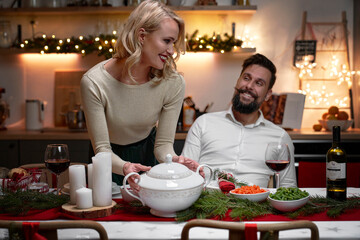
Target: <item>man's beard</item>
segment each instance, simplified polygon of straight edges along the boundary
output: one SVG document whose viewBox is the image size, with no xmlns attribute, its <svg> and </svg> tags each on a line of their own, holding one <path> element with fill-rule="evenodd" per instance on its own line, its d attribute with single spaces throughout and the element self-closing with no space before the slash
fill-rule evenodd
<svg viewBox="0 0 360 240">
<path fill-rule="evenodd" d="M 232 102 L 234 110 L 240 113 L 248 114 L 252 113 L 256 111 L 260 108 L 260 104 L 256 102 L 256 101 L 258 97 L 245 90 L 241 90 L 237 89 L 238 93 L 239 94 L 235 94 L 232 100 Z M 250 94 L 254 97 L 254 101 L 248 104 L 245 104 L 241 102 L 240 98 L 240 94 L 246 92 Z"/>
</svg>

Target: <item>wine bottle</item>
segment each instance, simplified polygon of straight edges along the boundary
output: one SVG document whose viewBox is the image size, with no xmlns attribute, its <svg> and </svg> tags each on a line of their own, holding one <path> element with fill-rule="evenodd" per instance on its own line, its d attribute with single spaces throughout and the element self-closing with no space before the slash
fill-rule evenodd
<svg viewBox="0 0 360 240">
<path fill-rule="evenodd" d="M 326 157 L 326 167 L 327 189 L 327 198 L 331 198 L 336 200 L 345 201 L 347 196 L 346 169 L 346 164 L 347 160 L 346 157 L 346 153 L 340 146 L 340 126 L 333 126 L 333 138 L 332 147 L 328 151 Z"/>
</svg>

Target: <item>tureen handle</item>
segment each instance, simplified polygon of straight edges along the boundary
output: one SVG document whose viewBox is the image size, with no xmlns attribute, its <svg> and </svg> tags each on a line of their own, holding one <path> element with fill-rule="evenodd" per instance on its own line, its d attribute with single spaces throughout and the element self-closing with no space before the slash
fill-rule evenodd
<svg viewBox="0 0 360 240">
<path fill-rule="evenodd" d="M 203 164 L 201 165 L 199 165 L 196 171 L 196 172 L 198 175 L 201 168 L 202 167 L 207 167 L 210 171 L 210 175 L 206 182 L 205 183 L 204 187 L 205 187 L 210 183 L 213 176 L 213 172 L 212 168 L 207 165 Z"/>
<path fill-rule="evenodd" d="M 124 190 L 131 196 L 139 200 L 143 205 L 144 206 L 145 206 L 145 202 L 139 197 L 130 192 L 127 188 L 128 187 L 124 187 Z M 127 182 L 127 180 L 130 176 L 135 175 L 141 176 L 139 174 L 135 172 L 132 172 L 128 174 L 124 177 L 123 182 L 123 186 L 126 186 Z M 138 183 L 139 183 L 141 179 L 140 177 Z"/>
</svg>

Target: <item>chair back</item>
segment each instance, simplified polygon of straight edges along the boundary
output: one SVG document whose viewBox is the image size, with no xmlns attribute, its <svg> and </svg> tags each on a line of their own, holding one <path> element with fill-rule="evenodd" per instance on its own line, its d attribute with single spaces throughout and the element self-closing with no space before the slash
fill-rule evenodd
<svg viewBox="0 0 360 240">
<path fill-rule="evenodd" d="M 97 239 L 104 240 L 108 240 L 108 236 L 106 231 L 104 227 L 100 224 L 94 221 L 86 220 L 76 221 L 78 220 L 69 220 L 65 221 L 59 221 L 43 222 L 39 222 L 38 227 L 37 233 L 49 240 L 58 240 L 57 231 L 59 229 L 76 229 L 80 228 L 89 229 L 93 229 L 99 233 L 99 238 Z M 8 228 L 10 237 L 13 232 L 19 231 L 23 231 L 24 228 L 23 223 L 27 223 L 25 222 L 4 220 L 0 220 L 0 228 Z M 26 222 L 28 223 L 36 223 L 38 222 Z"/>
<path fill-rule="evenodd" d="M 276 223 L 254 223 L 232 222 L 204 219 L 195 219 L 186 223 L 182 231 L 181 236 L 181 240 L 189 240 L 189 232 L 191 228 L 198 227 L 202 227 L 222 229 L 229 229 L 229 240 L 253 239 L 257 239 L 256 233 L 260 231 L 260 239 L 273 239 L 275 240 L 279 238 L 279 231 L 283 230 L 298 229 L 304 229 L 302 228 L 310 229 L 311 233 L 310 240 L 319 240 L 319 232 L 317 226 L 313 222 L 305 220 Z M 250 237 L 253 236 L 253 238 Z"/>
</svg>

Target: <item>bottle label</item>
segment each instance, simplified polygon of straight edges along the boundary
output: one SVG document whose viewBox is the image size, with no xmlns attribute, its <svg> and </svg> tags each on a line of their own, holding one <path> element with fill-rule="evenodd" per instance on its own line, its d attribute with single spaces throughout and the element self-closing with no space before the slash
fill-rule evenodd
<svg viewBox="0 0 360 240">
<path fill-rule="evenodd" d="M 327 171 L 326 172 L 327 178 L 331 180 L 344 179 L 346 178 L 346 163 L 338 163 L 334 161 L 330 161 L 332 162 L 328 162 L 326 168 Z"/>
</svg>

